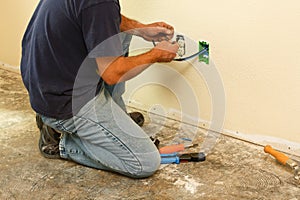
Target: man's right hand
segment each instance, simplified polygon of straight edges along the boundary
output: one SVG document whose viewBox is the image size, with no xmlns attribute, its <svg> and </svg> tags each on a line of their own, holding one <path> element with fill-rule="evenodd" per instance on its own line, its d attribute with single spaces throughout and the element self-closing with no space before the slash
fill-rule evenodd
<svg viewBox="0 0 300 200">
<path fill-rule="evenodd" d="M 178 43 L 172 43 L 167 41 L 163 41 L 159 43 L 154 48 L 147 52 L 136 56 L 132 56 L 126 57 L 121 56 L 116 58 L 112 57 L 100 57 L 96 59 L 98 66 L 99 73 L 103 80 L 109 85 L 113 85 L 119 82 L 123 82 L 131 79 L 139 74 L 147 68 L 152 64 L 158 62 L 170 62 L 176 57 L 176 53 L 179 47 Z"/>
<path fill-rule="evenodd" d="M 176 56 L 176 54 L 179 48 L 179 46 L 177 42 L 174 42 L 172 43 L 168 41 L 163 41 L 159 43 L 151 50 L 151 54 L 156 61 L 157 62 L 171 62 Z"/>
</svg>

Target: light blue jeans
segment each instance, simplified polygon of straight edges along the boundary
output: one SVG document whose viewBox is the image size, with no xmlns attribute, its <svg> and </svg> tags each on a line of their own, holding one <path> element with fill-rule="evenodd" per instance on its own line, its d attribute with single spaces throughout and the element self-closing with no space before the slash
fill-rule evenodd
<svg viewBox="0 0 300 200">
<path fill-rule="evenodd" d="M 76 115 L 69 119 L 65 120 L 60 120 L 43 116 L 42 117 L 43 122 L 49 126 L 61 132 L 62 135 L 59 146 L 60 150 L 60 156 L 65 159 L 71 160 L 80 164 L 95 168 L 119 173 L 134 178 L 142 178 L 150 176 L 159 168 L 160 162 L 160 155 L 156 147 L 149 137 L 129 116 L 126 112 L 125 105 L 122 98 L 125 88 L 125 83 L 120 83 L 116 85 L 110 86 L 104 84 L 100 93 L 86 104 Z M 125 35 L 123 43 L 124 52 L 128 52 L 129 46 L 131 39 L 131 35 Z"/>
<path fill-rule="evenodd" d="M 124 109 L 124 103 L 121 97 L 115 94 L 122 94 L 123 83 L 110 88 L 106 86 L 102 90 L 97 96 L 86 104 L 76 115 L 69 119 L 65 120 L 59 120 L 43 116 L 42 117 L 43 122 L 49 126 L 61 132 L 62 136 L 59 144 L 60 150 L 60 156 L 65 159 L 71 160 L 83 165 L 103 170 L 113 171 L 134 178 L 142 178 L 150 176 L 159 168 L 160 162 L 160 156 L 158 150 L 149 137 L 129 116 Z M 114 93 L 114 100 L 110 92 L 114 89 L 119 91 Z"/>
</svg>

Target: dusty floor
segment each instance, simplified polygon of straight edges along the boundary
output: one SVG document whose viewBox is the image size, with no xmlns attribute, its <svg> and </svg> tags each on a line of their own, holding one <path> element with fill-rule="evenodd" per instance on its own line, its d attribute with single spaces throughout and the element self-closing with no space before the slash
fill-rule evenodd
<svg viewBox="0 0 300 200">
<path fill-rule="evenodd" d="M 164 166 L 152 177 L 142 180 L 135 180 L 111 173 L 85 167 L 63 160 L 49 160 L 42 157 L 39 153 L 37 146 L 39 134 L 34 121 L 34 115 L 29 106 L 27 94 L 21 82 L 19 73 L 0 67 L 0 172 L 0 199 L 112 199 L 155 199 L 160 200 L 185 199 L 275 199 L 300 200 L 300 184 L 295 181 L 289 169 L 277 163 L 269 156 L 264 153 L 262 148 L 229 138 L 221 137 L 213 152 L 208 156 L 206 161 L 198 163 L 174 164 Z M 176 133 L 176 122 L 169 121 L 157 134 L 163 142 L 167 142 L 166 136 Z M 146 124 L 145 129 L 152 127 Z"/>
</svg>

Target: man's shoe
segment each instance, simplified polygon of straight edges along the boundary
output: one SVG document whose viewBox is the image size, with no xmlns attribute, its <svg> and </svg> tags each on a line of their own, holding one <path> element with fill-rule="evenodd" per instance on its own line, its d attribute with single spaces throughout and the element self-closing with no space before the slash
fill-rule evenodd
<svg viewBox="0 0 300 200">
<path fill-rule="evenodd" d="M 50 127 L 43 123 L 42 119 L 41 119 L 40 115 L 37 114 L 36 117 L 36 123 L 38 127 L 40 130 L 39 149 L 42 155 L 47 158 L 54 159 L 60 158 L 59 143 L 61 134 L 54 129 Z"/>
<path fill-rule="evenodd" d="M 143 126 L 144 122 L 144 117 L 142 113 L 138 112 L 131 112 L 133 113 L 129 113 L 129 115 L 133 121 L 141 127 Z"/>
</svg>

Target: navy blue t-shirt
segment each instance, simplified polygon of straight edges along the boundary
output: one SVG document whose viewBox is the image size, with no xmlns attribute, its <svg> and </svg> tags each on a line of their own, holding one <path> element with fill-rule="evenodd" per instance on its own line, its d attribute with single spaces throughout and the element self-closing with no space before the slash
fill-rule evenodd
<svg viewBox="0 0 300 200">
<path fill-rule="evenodd" d="M 66 119 L 72 117 L 75 111 L 76 112 L 99 91 L 102 80 L 97 73 L 97 66 L 94 57 L 105 56 L 109 56 L 102 52 L 92 51 L 97 45 L 120 32 L 120 26 L 121 18 L 119 0 L 41 0 L 36 9 L 28 26 L 22 41 L 22 48 L 21 71 L 23 81 L 29 93 L 30 101 L 32 107 L 36 112 L 46 116 L 61 119 Z M 78 71 L 83 71 L 80 76 L 83 77 L 76 82 L 83 82 L 75 89 L 74 84 L 78 76 Z M 72 98 L 74 98 L 74 90 L 76 90 L 76 98 L 80 99 L 77 104 L 72 106 Z M 82 70 L 84 65 L 87 70 Z M 93 56 L 88 57 L 90 52 Z"/>
</svg>

